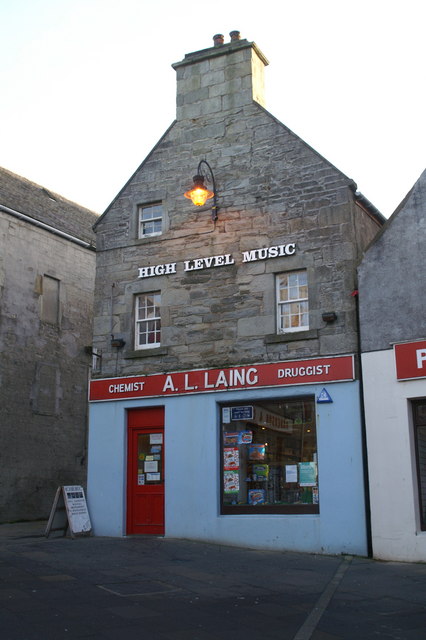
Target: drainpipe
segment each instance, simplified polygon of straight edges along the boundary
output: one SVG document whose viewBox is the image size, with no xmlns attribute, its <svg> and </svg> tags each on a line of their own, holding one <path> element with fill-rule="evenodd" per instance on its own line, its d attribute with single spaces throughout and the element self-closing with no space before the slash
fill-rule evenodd
<svg viewBox="0 0 426 640">
<path fill-rule="evenodd" d="M 373 557 L 371 522 L 371 507 L 369 481 L 368 458 L 365 413 L 364 393 L 363 386 L 363 375 L 361 355 L 361 342 L 360 327 L 359 304 L 359 294 L 358 290 L 354 290 L 351 295 L 355 298 L 357 331 L 357 355 L 359 376 L 360 392 L 361 427 L 362 449 L 364 486 L 365 502 L 366 532 L 367 540 L 367 552 L 369 558 Z"/>
</svg>

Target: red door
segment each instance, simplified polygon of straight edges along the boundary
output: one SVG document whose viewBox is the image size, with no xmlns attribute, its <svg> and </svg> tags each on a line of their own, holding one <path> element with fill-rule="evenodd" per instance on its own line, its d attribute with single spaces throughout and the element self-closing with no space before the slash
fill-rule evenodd
<svg viewBox="0 0 426 640">
<path fill-rule="evenodd" d="M 127 534 L 149 534 L 163 535 L 165 530 L 164 517 L 164 406 L 144 409 L 128 410 L 128 451 L 127 474 Z"/>
</svg>

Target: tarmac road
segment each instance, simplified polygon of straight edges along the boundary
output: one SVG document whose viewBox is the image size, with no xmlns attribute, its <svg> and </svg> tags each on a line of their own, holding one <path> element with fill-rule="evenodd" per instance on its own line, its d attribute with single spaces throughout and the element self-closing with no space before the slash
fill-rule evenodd
<svg viewBox="0 0 426 640">
<path fill-rule="evenodd" d="M 0 526 L 0 640 L 367 640 L 371 639 L 426 640 L 426 564 L 381 562 L 355 557 L 341 557 L 253 550 L 165 538 L 77 538 L 44 536 L 45 522 Z"/>
</svg>

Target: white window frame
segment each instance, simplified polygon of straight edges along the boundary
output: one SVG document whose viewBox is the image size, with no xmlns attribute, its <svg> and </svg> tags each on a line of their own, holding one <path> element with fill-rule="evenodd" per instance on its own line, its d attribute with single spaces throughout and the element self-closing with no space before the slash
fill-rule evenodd
<svg viewBox="0 0 426 640">
<path fill-rule="evenodd" d="M 138 205 L 138 239 L 161 235 L 163 231 L 163 227 L 164 213 L 162 203 L 154 203 L 147 205 Z M 149 217 L 144 219 L 144 214 L 149 213 L 151 209 L 152 215 Z M 150 226 L 157 230 L 151 231 L 145 231 Z M 160 229 L 158 230 L 158 221 L 160 224 Z"/>
<path fill-rule="evenodd" d="M 135 297 L 135 350 L 149 349 L 159 347 L 161 343 L 161 317 L 160 313 L 161 305 L 161 292 L 158 291 L 140 294 Z M 140 302 L 144 299 L 144 304 L 141 308 Z M 151 298 L 153 304 L 148 304 Z M 145 339 L 141 341 L 142 336 L 145 336 Z M 150 338 L 154 338 L 151 342 Z"/>
<path fill-rule="evenodd" d="M 308 286 L 307 273 L 306 269 L 278 274 L 276 276 L 276 293 L 277 315 L 277 333 L 280 334 L 297 332 L 301 331 L 305 331 L 309 329 L 309 315 Z M 293 285 L 292 289 L 297 288 L 296 295 L 291 296 L 289 290 L 289 296 L 287 300 L 281 300 L 281 292 L 283 280 L 293 276 L 298 276 L 304 274 L 305 283 Z M 295 326 L 291 326 L 291 320 L 289 327 L 283 327 L 284 309 L 290 309 L 289 318 L 298 316 L 301 323 L 306 317 L 306 323 Z M 306 286 L 307 292 L 306 296 L 300 296 L 302 286 Z M 297 313 L 292 313 L 293 309 L 298 309 Z"/>
</svg>

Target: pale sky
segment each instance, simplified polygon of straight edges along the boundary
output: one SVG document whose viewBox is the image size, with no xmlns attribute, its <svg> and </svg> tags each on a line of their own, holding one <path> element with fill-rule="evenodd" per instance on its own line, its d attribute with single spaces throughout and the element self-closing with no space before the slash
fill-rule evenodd
<svg viewBox="0 0 426 640">
<path fill-rule="evenodd" d="M 222 33 L 228 43 L 230 30 L 239 30 L 242 37 L 255 42 L 271 64 L 266 68 L 266 108 L 276 117 L 355 182 L 359 189 L 388 218 L 426 167 L 426 103 L 425 60 L 426 0 L 227 0 L 43 0 L 0 0 L 0 165 L 101 214 L 175 118 L 176 75 L 170 64 L 181 60 L 186 53 L 213 46 L 212 35 Z"/>
</svg>

